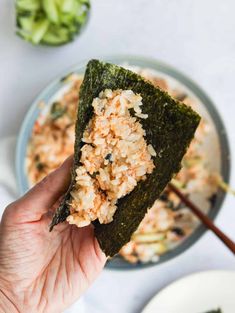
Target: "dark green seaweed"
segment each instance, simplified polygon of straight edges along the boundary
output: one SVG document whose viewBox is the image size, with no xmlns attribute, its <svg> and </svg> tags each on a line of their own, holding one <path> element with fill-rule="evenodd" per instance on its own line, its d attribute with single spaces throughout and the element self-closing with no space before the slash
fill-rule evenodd
<svg viewBox="0 0 235 313">
<path fill-rule="evenodd" d="M 93 99 L 98 96 L 101 91 L 107 88 L 112 90 L 121 89 L 125 90 L 129 89 L 136 93 L 141 94 L 143 103 L 142 110 L 144 114 L 149 114 L 147 119 L 139 119 L 146 132 L 146 141 L 153 146 L 157 154 L 154 158 L 155 169 L 152 174 L 148 175 L 146 180 L 139 182 L 135 189 L 131 193 L 120 199 L 117 204 L 118 208 L 111 223 L 107 224 L 101 224 L 97 221 L 93 222 L 95 229 L 95 234 L 102 249 L 107 256 L 113 256 L 119 251 L 122 246 L 130 240 L 132 234 L 137 228 L 145 214 L 164 189 L 174 174 L 178 172 L 181 166 L 181 161 L 199 123 L 200 119 L 199 115 L 187 106 L 173 99 L 165 92 L 160 89 L 155 87 L 140 76 L 130 71 L 118 66 L 96 60 L 91 60 L 87 66 L 83 82 L 81 86 L 79 97 L 79 103 L 76 127 L 76 134 L 74 160 L 74 165 L 72 173 L 72 182 L 63 202 L 56 212 L 51 224 L 50 231 L 58 223 L 64 221 L 69 214 L 69 209 L 67 203 L 70 197 L 70 191 L 73 186 L 75 168 L 80 165 L 80 150 L 83 144 L 81 140 L 86 127 L 93 114 L 93 109 L 91 105 Z"/>
</svg>

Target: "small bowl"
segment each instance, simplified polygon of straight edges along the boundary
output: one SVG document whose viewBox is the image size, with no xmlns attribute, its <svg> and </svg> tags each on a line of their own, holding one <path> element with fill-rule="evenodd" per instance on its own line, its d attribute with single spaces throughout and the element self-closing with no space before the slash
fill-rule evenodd
<svg viewBox="0 0 235 313">
<path fill-rule="evenodd" d="M 169 66 L 161 62 L 147 58 L 128 56 L 105 57 L 104 60 L 116 64 L 122 64 L 150 69 L 162 77 L 166 77 L 174 83 L 178 84 L 201 103 L 203 110 L 214 126 L 218 144 L 218 162 L 219 170 L 225 182 L 229 182 L 230 164 L 230 153 L 228 141 L 224 125 L 214 105 L 207 95 L 191 80 L 180 72 Z M 43 90 L 35 99 L 27 113 L 21 127 L 18 139 L 16 153 L 16 167 L 17 179 L 20 192 L 24 193 L 29 189 L 29 185 L 25 165 L 25 160 L 28 142 L 30 138 L 33 126 L 41 110 L 38 104 L 42 101 L 46 103 L 46 106 L 50 106 L 52 102 L 53 97 L 61 91 L 64 85 L 60 78 L 67 76 L 71 72 L 81 74 L 85 73 L 84 72 L 87 61 L 70 69 L 58 77 Z M 156 263 L 136 264 L 130 264 L 119 256 L 114 258 L 108 262 L 107 267 L 111 269 L 140 269 L 146 267 L 160 264 L 173 258 L 181 254 L 197 242 L 206 231 L 206 229 L 203 225 L 199 225 L 195 231 L 178 246 L 162 255 Z M 220 210 L 226 194 L 219 189 L 208 214 L 213 221 Z M 214 155 L 212 159 L 216 159 Z"/>
<path fill-rule="evenodd" d="M 78 31 L 74 36 L 74 37 L 66 42 L 62 43 L 53 44 L 49 43 L 44 43 L 40 42 L 37 44 L 32 43 L 32 42 L 27 40 L 22 36 L 18 34 L 19 29 L 20 31 L 20 26 L 16 26 L 15 32 L 22 40 L 30 44 L 35 46 L 48 47 L 54 48 L 66 45 L 73 42 L 81 36 L 87 27 L 88 24 L 90 19 L 91 11 L 91 4 L 90 6 L 87 10 L 87 14 L 85 22 L 81 25 L 79 30 Z M 15 9 L 16 20 L 17 18 L 17 13 Z"/>
</svg>

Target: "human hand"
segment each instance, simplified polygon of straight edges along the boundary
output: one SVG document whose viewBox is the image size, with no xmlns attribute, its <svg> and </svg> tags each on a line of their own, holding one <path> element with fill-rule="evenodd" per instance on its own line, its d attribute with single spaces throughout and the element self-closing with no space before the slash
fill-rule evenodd
<svg viewBox="0 0 235 313">
<path fill-rule="evenodd" d="M 71 157 L 58 169 L 44 179 L 21 198 L 7 207 L 3 215 L 0 227 L 0 312 L 46 313 L 61 312 L 78 298 L 89 286 L 101 271 L 107 259 L 100 248 L 94 235 L 92 226 L 81 228 L 65 223 L 56 226 L 50 234 L 49 227 L 53 210 L 58 206 L 59 199 L 68 187 L 70 178 L 69 174 L 72 162 Z"/>
</svg>

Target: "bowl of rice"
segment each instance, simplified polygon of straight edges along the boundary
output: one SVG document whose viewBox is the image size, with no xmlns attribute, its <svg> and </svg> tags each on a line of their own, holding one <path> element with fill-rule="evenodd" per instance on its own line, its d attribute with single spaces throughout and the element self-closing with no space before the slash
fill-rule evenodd
<svg viewBox="0 0 235 313">
<path fill-rule="evenodd" d="M 106 61 L 120 65 L 136 72 L 157 86 L 166 91 L 172 96 L 190 106 L 201 115 L 202 119 L 191 144 L 182 162 L 182 169 L 173 179 L 172 183 L 197 204 L 211 219 L 215 219 L 222 205 L 229 180 L 230 164 L 229 146 L 224 125 L 214 105 L 204 92 L 193 82 L 181 73 L 165 64 L 154 60 L 136 57 L 127 57 L 105 57 Z M 75 123 L 79 97 L 79 91 L 83 78 L 84 71 L 87 61 L 69 70 L 57 78 L 42 91 L 32 104 L 24 120 L 19 135 L 16 152 L 16 164 L 17 178 L 20 192 L 23 193 L 60 165 L 69 155 L 73 154 L 75 135 Z M 205 233 L 206 229 L 184 204 L 179 200 L 175 194 L 166 188 L 159 198 L 150 209 L 129 242 L 122 248 L 117 256 L 107 262 L 107 267 L 117 269 L 134 269 L 159 264 L 181 254 L 195 243 Z M 112 161 L 107 154 L 107 162 Z M 148 147 L 150 153 L 152 147 Z"/>
</svg>

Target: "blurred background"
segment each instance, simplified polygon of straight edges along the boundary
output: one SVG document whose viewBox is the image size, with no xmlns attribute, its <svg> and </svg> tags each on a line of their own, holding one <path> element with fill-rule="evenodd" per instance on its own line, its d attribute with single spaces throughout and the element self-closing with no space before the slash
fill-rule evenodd
<svg viewBox="0 0 235 313">
<path fill-rule="evenodd" d="M 139 0 L 95 0 L 90 2 L 92 6 L 89 21 L 82 34 L 71 43 L 60 47 L 33 46 L 15 35 L 15 18 L 13 1 L 7 0 L 0 0 L 0 139 L 17 135 L 24 117 L 36 95 L 54 78 L 70 67 L 84 60 L 112 55 L 137 55 L 154 58 L 174 66 L 198 83 L 206 92 L 214 102 L 225 124 L 230 144 L 232 157 L 235 152 L 235 125 L 234 121 L 235 111 L 235 38 L 234 34 L 235 24 L 234 14 L 235 10 L 235 2 L 231 0 L 222 1 L 218 0 L 153 0 L 149 1 Z M 228 269 L 235 270 L 234 256 L 208 231 L 193 247 L 179 257 L 156 267 L 132 271 L 112 271 L 106 269 L 85 296 L 87 307 L 87 312 L 109 312 L 116 313 L 120 312 L 135 313 L 139 312 L 154 294 L 169 283 L 180 277 L 193 272 L 211 269 Z M 235 209 L 233 197 L 229 195 L 224 202 L 222 210 L 216 220 L 217 225 L 221 227 L 231 238 L 235 239 Z M 235 185 L 235 173 L 232 167 L 231 180 L 231 185 Z"/>
</svg>

